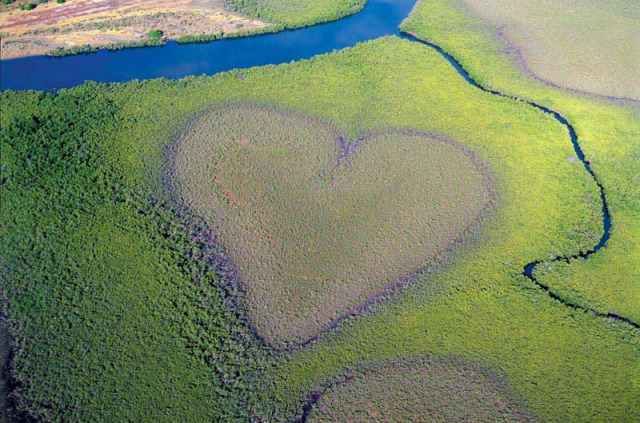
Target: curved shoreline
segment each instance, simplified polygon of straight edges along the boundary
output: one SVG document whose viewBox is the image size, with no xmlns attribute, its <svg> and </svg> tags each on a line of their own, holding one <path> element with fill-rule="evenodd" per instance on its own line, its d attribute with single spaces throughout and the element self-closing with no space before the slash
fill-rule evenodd
<svg viewBox="0 0 640 423">
<path fill-rule="evenodd" d="M 358 43 L 397 33 L 397 28 L 410 12 L 416 0 L 367 0 L 365 7 L 355 13 L 346 15 L 338 19 L 299 28 L 290 27 L 278 32 L 261 34 L 243 37 L 229 36 L 212 43 L 195 43 L 181 44 L 171 41 L 162 46 L 153 48 L 122 49 L 115 51 L 101 50 L 93 54 L 58 57 L 34 56 L 1 61 L 0 90 L 40 90 L 56 92 L 57 90 L 75 87 L 89 81 L 101 83 L 112 83 L 160 78 L 179 79 L 201 75 L 214 75 L 225 71 L 246 69 L 251 67 L 284 64 L 351 47 Z"/>
</svg>

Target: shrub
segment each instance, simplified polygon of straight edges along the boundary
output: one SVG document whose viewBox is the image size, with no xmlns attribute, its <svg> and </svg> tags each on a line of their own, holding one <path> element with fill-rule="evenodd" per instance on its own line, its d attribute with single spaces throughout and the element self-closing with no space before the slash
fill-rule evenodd
<svg viewBox="0 0 640 423">
<path fill-rule="evenodd" d="M 150 38 L 154 40 L 157 40 L 162 38 L 164 34 L 162 30 L 156 29 L 149 31 L 148 35 L 149 35 Z"/>
<path fill-rule="evenodd" d="M 37 4 L 35 3 L 22 3 L 18 5 L 21 10 L 25 10 L 28 11 L 33 9 L 36 8 Z"/>
</svg>

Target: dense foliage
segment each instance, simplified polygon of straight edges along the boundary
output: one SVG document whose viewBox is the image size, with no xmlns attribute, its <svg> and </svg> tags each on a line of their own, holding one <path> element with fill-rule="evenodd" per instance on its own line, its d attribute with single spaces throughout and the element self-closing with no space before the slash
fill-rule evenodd
<svg viewBox="0 0 640 423">
<path fill-rule="evenodd" d="M 568 159 L 574 155 L 566 128 L 549 116 L 525 104 L 485 93 L 467 84 L 443 58 L 425 46 L 391 37 L 297 63 L 232 72 L 210 77 L 83 86 L 53 94 L 3 92 L 2 97 L 1 289 L 16 342 L 14 373 L 20 382 L 15 394 L 23 410 L 55 422 L 94 421 L 247 421 L 254 412 L 262 420 L 285 421 L 299 418 L 311 392 L 364 362 L 394 361 L 400 357 L 452 356 L 500 371 L 509 387 L 542 422 L 622 422 L 640 419 L 637 369 L 640 335 L 626 325 L 575 310 L 549 298 L 521 275 L 523 264 L 537 259 L 589 249 L 601 233 L 601 213 L 597 188 L 580 163 Z M 215 259 L 223 256 L 210 243 L 206 225 L 176 212 L 166 181 L 168 147 L 191 121 L 222 104 L 253 103 L 325 121 L 348 140 L 379 130 L 414 130 L 455 140 L 487 164 L 499 193 L 497 208 L 447 262 L 427 272 L 413 275 L 405 290 L 295 352 L 270 357 L 246 328 L 243 297 Z M 614 237 L 633 236 L 631 204 L 636 204 L 632 148 L 607 137 L 616 122 L 631 121 L 632 110 L 611 106 L 600 146 L 587 136 L 586 147 L 621 159 L 620 174 L 605 170 L 604 157 L 594 155 L 593 167 L 600 173 L 616 201 Z M 594 256 L 588 263 L 633 254 L 612 242 L 612 246 Z M 581 137 L 589 130 L 591 120 L 576 126 Z M 634 135 L 632 122 L 618 131 Z M 632 262 L 625 269 L 636 272 Z"/>
<path fill-rule="evenodd" d="M 235 38 L 247 36 L 268 34 L 278 32 L 283 30 L 284 26 L 280 24 L 273 24 L 265 27 L 246 30 L 240 30 L 233 32 L 216 32 L 211 34 L 189 35 L 181 36 L 175 39 L 176 42 L 181 43 L 205 43 L 226 38 Z"/>
<path fill-rule="evenodd" d="M 248 0 L 224 0 L 225 6 L 231 10 L 256 18 L 283 24 L 288 28 L 292 28 L 311 25 L 337 19 L 354 13 L 362 9 L 366 4 L 366 0 Z"/>
<path fill-rule="evenodd" d="M 37 7 L 37 3 L 33 3 L 29 2 L 30 3 L 20 3 L 19 5 L 19 9 L 27 11 L 35 9 Z"/>
<path fill-rule="evenodd" d="M 242 329 L 241 311 L 234 303 L 236 286 L 226 284 L 210 269 L 217 263 L 205 259 L 215 253 L 210 245 L 197 241 L 198 229 L 138 191 L 124 185 L 105 158 L 105 148 L 118 125 L 127 126 L 128 117 L 119 114 L 119 105 L 104 96 L 104 90 L 90 85 L 57 95 L 36 93 L 4 93 L 2 99 L 2 206 L 1 285 L 6 312 L 10 316 L 18 353 L 13 367 L 18 386 L 13 395 L 23 410 L 46 421 L 191 421 L 229 419 L 229 413 L 247 412 L 244 384 L 261 356 L 250 334 Z"/>
<path fill-rule="evenodd" d="M 97 46 L 95 45 L 85 45 L 62 48 L 58 48 L 51 51 L 46 55 L 53 57 L 58 57 L 81 54 L 93 53 L 103 49 L 114 51 L 130 48 L 134 48 L 158 46 L 164 45 L 166 41 L 162 39 L 150 38 L 152 39 L 146 39 L 139 41 L 133 41 L 122 43 L 115 43 Z"/>
<path fill-rule="evenodd" d="M 221 32 L 210 33 L 212 34 L 188 35 L 184 35 L 179 37 L 175 41 L 179 43 L 204 43 L 222 39 L 225 33 Z"/>
<path fill-rule="evenodd" d="M 148 33 L 149 38 L 153 40 L 157 40 L 163 37 L 163 31 L 158 29 L 152 29 L 154 30 L 150 30 Z"/>
</svg>

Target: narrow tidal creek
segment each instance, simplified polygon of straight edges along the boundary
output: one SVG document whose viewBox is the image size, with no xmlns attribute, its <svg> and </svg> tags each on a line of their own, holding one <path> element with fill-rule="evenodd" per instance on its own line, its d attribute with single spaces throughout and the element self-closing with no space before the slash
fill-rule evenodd
<svg viewBox="0 0 640 423">
<path fill-rule="evenodd" d="M 108 51 L 55 58 L 40 56 L 1 61 L 1 89 L 22 90 L 26 89 L 55 90 L 76 86 L 88 80 L 100 82 L 119 82 L 160 77 L 173 78 L 204 74 L 211 75 L 233 69 L 284 63 L 307 58 L 351 46 L 357 43 L 389 35 L 397 35 L 433 49 L 449 62 L 468 83 L 485 92 L 525 103 L 552 116 L 566 128 L 577 157 L 599 187 L 603 218 L 603 233 L 598 243 L 590 250 L 575 256 L 560 256 L 551 260 L 568 262 L 579 257 L 587 258 L 605 246 L 611 235 L 611 217 L 604 188 L 585 156 L 573 126 L 558 112 L 536 103 L 480 86 L 454 58 L 437 45 L 398 31 L 399 25 L 410 12 L 416 0 L 370 0 L 363 11 L 340 20 L 310 27 L 251 37 L 226 39 L 206 44 L 181 44 L 170 42 L 161 47 L 142 48 L 114 51 Z M 539 287 L 550 297 L 568 307 L 584 310 L 604 318 L 625 322 L 635 328 L 640 328 L 639 324 L 613 313 L 602 313 L 569 303 L 536 279 L 534 273 L 541 260 L 524 265 L 523 274 Z M 10 354 L 8 349 L 9 335 L 5 322 L 0 321 L 0 367 L 6 370 Z M 6 421 L 7 381 L 4 371 L 0 386 L 0 422 Z M 306 422 L 313 407 L 322 395 L 316 392 L 309 399 L 303 410 L 302 422 Z"/>
</svg>

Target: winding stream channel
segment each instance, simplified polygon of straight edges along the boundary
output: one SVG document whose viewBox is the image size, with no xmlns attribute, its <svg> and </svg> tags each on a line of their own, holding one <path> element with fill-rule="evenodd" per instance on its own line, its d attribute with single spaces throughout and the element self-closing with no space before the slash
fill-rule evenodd
<svg viewBox="0 0 640 423">
<path fill-rule="evenodd" d="M 468 83 L 485 92 L 525 103 L 543 112 L 551 115 L 566 128 L 576 154 L 586 170 L 599 187 L 603 219 L 603 234 L 597 244 L 590 250 L 574 256 L 560 256 L 548 261 L 569 261 L 579 258 L 587 258 L 605 246 L 611 235 L 611 217 L 604 188 L 585 157 L 573 126 L 558 112 L 536 103 L 481 86 L 469 74 L 453 57 L 434 44 L 417 38 L 410 34 L 400 33 L 397 27 L 409 14 L 416 0 L 370 0 L 363 11 L 340 20 L 310 27 L 251 37 L 226 39 L 205 44 L 181 44 L 170 42 L 160 47 L 143 48 L 108 51 L 56 58 L 40 56 L 9 60 L 0 62 L 0 86 L 2 90 L 8 89 L 21 90 L 27 89 L 54 90 L 76 86 L 88 80 L 100 82 L 115 82 L 162 77 L 173 78 L 204 74 L 211 75 L 232 69 L 284 63 L 303 59 L 351 46 L 357 43 L 389 35 L 396 35 L 433 49 L 449 62 Z M 625 322 L 636 328 L 640 328 L 639 324 L 613 313 L 603 313 L 569 303 L 536 279 L 534 272 L 541 261 L 535 261 L 524 265 L 523 274 L 550 297 L 568 307 L 587 311 L 604 318 Z M 313 407 L 322 394 L 316 392 L 305 405 L 301 421 L 306 421 Z"/>
<path fill-rule="evenodd" d="M 594 172 L 581 147 L 575 130 L 565 117 L 556 111 L 531 101 L 514 96 L 504 94 L 496 90 L 486 88 L 477 83 L 461 65 L 457 60 L 437 45 L 417 38 L 413 34 L 401 33 L 402 37 L 427 46 L 433 49 L 446 59 L 469 84 L 485 92 L 502 97 L 525 103 L 547 114 L 551 115 L 566 128 L 576 155 L 586 170 L 597 184 L 602 204 L 603 228 L 603 233 L 597 244 L 589 250 L 573 256 L 558 256 L 545 262 L 562 261 L 568 263 L 575 259 L 589 257 L 605 246 L 611 235 L 611 216 L 604 187 Z M 614 313 L 603 313 L 570 303 L 551 291 L 549 287 L 538 280 L 534 274 L 536 266 L 544 262 L 538 260 L 525 265 L 522 274 L 532 281 L 550 297 L 571 308 L 588 311 L 598 316 L 624 322 L 636 328 L 640 328 L 640 324 Z"/>
</svg>

